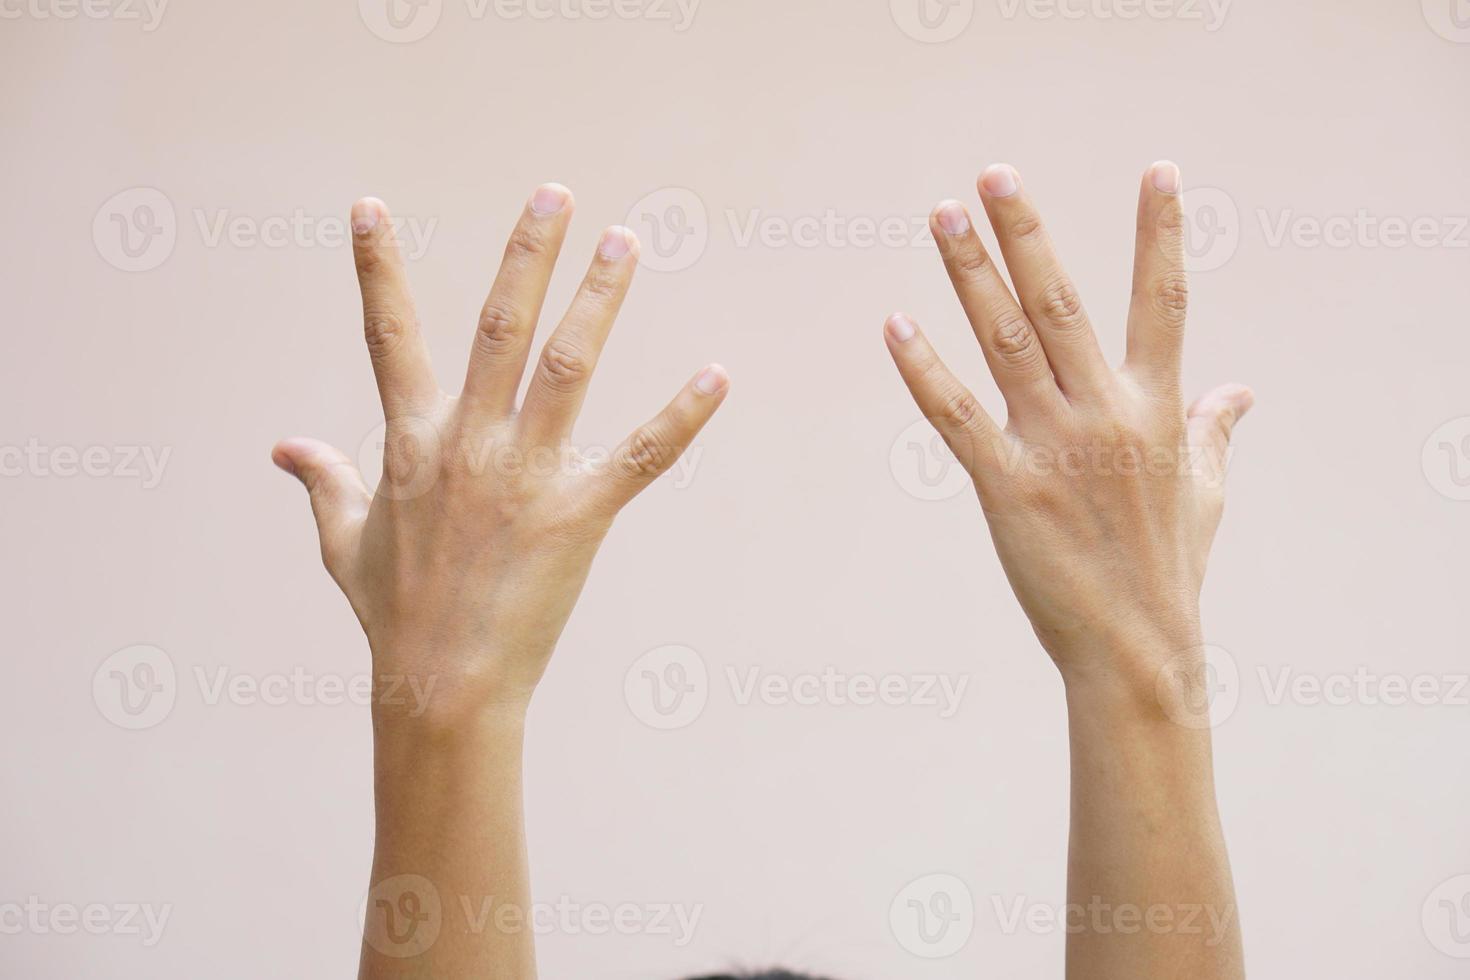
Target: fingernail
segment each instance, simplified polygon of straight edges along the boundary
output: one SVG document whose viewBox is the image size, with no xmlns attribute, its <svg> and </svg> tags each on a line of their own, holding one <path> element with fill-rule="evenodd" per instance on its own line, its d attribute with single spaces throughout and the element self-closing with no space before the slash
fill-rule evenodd
<svg viewBox="0 0 1470 980">
<path fill-rule="evenodd" d="M 703 395 L 713 395 L 723 390 L 728 385 L 728 376 L 724 368 L 718 364 L 711 364 L 702 370 L 694 381 L 694 388 Z"/>
<path fill-rule="evenodd" d="M 299 477 L 294 461 L 286 452 L 277 449 L 272 451 L 272 462 L 281 470 L 294 477 Z"/>
<path fill-rule="evenodd" d="M 1179 167 L 1171 161 L 1160 161 L 1152 165 L 1151 170 L 1152 183 L 1158 191 L 1169 194 L 1179 193 L 1181 182 L 1181 176 Z"/>
<path fill-rule="evenodd" d="M 354 204 L 351 214 L 351 223 L 354 234 L 364 234 L 376 227 L 380 219 L 381 210 L 383 206 L 382 202 L 375 198 L 364 198 Z"/>
<path fill-rule="evenodd" d="M 969 218 L 961 204 L 955 201 L 947 201 L 941 203 L 938 207 L 937 215 L 940 226 L 949 235 L 960 235 L 967 231 L 970 226 Z"/>
<path fill-rule="evenodd" d="M 903 314 L 894 314 L 887 322 L 887 330 L 890 337 L 898 343 L 906 342 L 914 336 L 916 329 L 912 321 Z"/>
<path fill-rule="evenodd" d="M 544 184 L 536 190 L 531 201 L 531 207 L 534 212 L 541 215 L 549 215 L 557 213 L 566 205 L 569 195 L 567 188 L 557 184 Z"/>
<path fill-rule="evenodd" d="M 981 181 L 983 187 L 992 197 L 1003 198 L 1013 195 L 1019 188 L 1018 174 L 1014 168 L 1005 164 L 995 164 L 986 169 L 982 176 Z"/>
<path fill-rule="evenodd" d="M 599 252 L 604 258 L 615 259 L 625 256 L 630 250 L 629 231 L 621 226 L 615 226 L 607 229 L 603 232 L 599 245 Z"/>
</svg>

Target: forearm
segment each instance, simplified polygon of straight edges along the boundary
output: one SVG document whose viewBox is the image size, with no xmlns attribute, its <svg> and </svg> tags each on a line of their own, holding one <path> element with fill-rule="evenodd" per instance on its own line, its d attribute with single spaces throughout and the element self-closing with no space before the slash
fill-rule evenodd
<svg viewBox="0 0 1470 980">
<path fill-rule="evenodd" d="M 1067 682 L 1071 767 L 1071 824 L 1068 869 L 1067 980 L 1145 980 L 1188 976 L 1193 980 L 1236 980 L 1244 975 L 1238 916 L 1229 866 L 1215 798 L 1210 729 L 1180 713 L 1200 708 L 1169 703 L 1173 690 L 1142 677 L 1136 685 L 1094 678 Z"/>
<path fill-rule="evenodd" d="M 581 287 L 537 358 L 530 348 L 573 208 L 572 194 L 560 184 L 543 184 L 527 200 L 480 313 L 464 387 L 454 396 L 439 387 L 411 294 L 398 236 L 383 201 L 364 197 L 351 208 L 352 245 L 363 302 L 364 329 L 384 411 L 382 478 L 372 492 L 346 454 L 314 439 L 288 439 L 276 445 L 271 458 L 306 486 L 315 516 L 323 561 L 363 624 L 380 678 L 416 679 L 415 710 L 401 711 L 403 693 L 374 699 L 376 843 L 362 945 L 361 976 L 525 980 L 535 975 L 521 796 L 524 711 L 615 515 L 679 459 L 727 395 L 730 378 L 721 366 L 711 363 L 687 381 L 668 405 L 608 454 L 569 453 L 589 378 L 639 264 L 638 237 L 621 225 L 604 229 Z M 524 402 L 517 402 L 527 364 L 533 364 Z"/>
<path fill-rule="evenodd" d="M 375 753 L 376 839 L 360 974 L 364 978 L 496 977 L 517 980 L 535 977 L 533 933 L 529 919 L 529 886 L 522 811 L 523 709 L 509 709 L 451 723 L 375 715 Z M 420 935 L 412 935 L 415 905 L 420 916 Z M 402 903 L 404 889 L 427 892 Z"/>
</svg>

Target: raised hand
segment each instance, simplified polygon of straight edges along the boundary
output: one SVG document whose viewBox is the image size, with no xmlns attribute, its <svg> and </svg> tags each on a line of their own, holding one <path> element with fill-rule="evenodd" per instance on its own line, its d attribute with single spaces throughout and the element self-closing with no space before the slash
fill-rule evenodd
<svg viewBox="0 0 1470 980">
<path fill-rule="evenodd" d="M 1180 377 L 1187 294 L 1178 168 L 1168 163 L 1153 166 L 1141 189 L 1126 361 L 1115 371 L 1105 362 L 1084 307 L 1014 169 L 990 167 L 978 186 L 1016 291 L 1014 295 L 979 237 L 963 204 L 951 200 L 938 205 L 930 221 L 951 280 L 1009 410 L 1004 428 L 991 419 L 906 315 L 894 315 L 885 326 L 888 347 L 914 398 L 974 480 L 1000 559 L 1039 638 L 1065 675 L 1103 672 L 1152 684 L 1158 666 L 1149 657 L 1198 646 L 1198 598 L 1210 546 L 1223 509 L 1223 473 L 1232 427 L 1253 402 L 1250 390 L 1235 384 L 1218 388 L 1184 408 Z"/>
<path fill-rule="evenodd" d="M 628 228 L 607 228 L 572 304 L 540 353 L 520 412 L 517 394 L 549 282 L 574 208 L 569 190 L 550 184 L 535 191 L 510 239 L 504 260 L 479 316 L 463 392 L 448 397 L 435 381 L 389 215 L 381 201 L 365 198 L 352 208 L 354 248 L 363 301 L 366 339 L 386 419 L 384 473 L 374 494 L 342 452 L 310 439 L 289 439 L 276 446 L 272 459 L 305 482 L 316 517 L 325 564 L 351 602 L 369 638 L 378 672 L 436 674 L 441 708 L 469 709 L 528 700 L 577 597 L 597 548 L 618 510 L 674 462 L 722 402 L 728 386 L 723 368 L 710 364 L 689 381 L 664 411 L 610 454 L 583 454 L 569 444 L 593 371 L 633 276 L 640 245 Z"/>
<path fill-rule="evenodd" d="M 573 303 L 539 354 L 520 412 L 515 402 L 550 277 L 572 214 L 572 195 L 559 185 L 538 188 L 520 218 L 479 318 L 463 392 L 449 398 L 435 381 L 387 210 L 377 199 L 360 200 L 352 210 L 353 238 L 369 349 L 386 418 L 384 475 L 373 493 L 344 453 L 314 440 L 290 439 L 274 447 L 274 462 L 299 477 L 309 490 L 325 563 L 356 611 L 372 648 L 375 684 L 408 682 L 429 701 L 373 697 L 377 832 L 361 959 L 362 977 L 535 977 L 534 947 L 521 800 L 522 739 L 527 705 L 587 576 L 595 552 L 618 511 L 676 460 L 723 401 L 729 382 L 722 368 L 711 364 L 693 377 L 659 415 L 606 455 L 577 451 L 570 438 L 597 360 L 634 274 L 639 244 L 627 228 L 607 228 Z"/>
<path fill-rule="evenodd" d="M 1249 390 L 1233 384 L 1215 389 L 1186 408 L 1181 395 L 1180 366 L 1187 297 L 1179 169 L 1165 162 L 1151 167 L 1141 186 L 1126 361 L 1118 371 L 1107 366 L 1080 300 L 1013 168 L 991 167 L 978 186 L 1016 292 L 1012 293 L 960 203 L 938 205 L 930 221 L 947 269 L 1009 411 L 1004 428 L 990 418 L 907 316 L 893 315 L 884 326 L 888 346 L 910 391 L 974 480 L 994 543 L 1015 594 L 1065 681 L 1072 760 L 1072 811 L 1068 881 L 1067 974 L 1070 980 L 1191 977 L 1195 980 L 1236 980 L 1244 975 L 1238 917 L 1214 794 L 1208 705 L 1196 697 L 1205 666 L 1198 605 L 1206 562 L 1223 507 L 1222 479 L 1232 428 L 1253 401 Z"/>
</svg>

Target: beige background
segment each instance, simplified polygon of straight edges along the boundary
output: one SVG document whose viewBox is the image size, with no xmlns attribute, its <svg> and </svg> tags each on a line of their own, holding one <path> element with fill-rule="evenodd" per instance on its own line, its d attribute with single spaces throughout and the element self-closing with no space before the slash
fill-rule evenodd
<svg viewBox="0 0 1470 980">
<path fill-rule="evenodd" d="M 1155 157 L 1177 158 L 1190 187 L 1198 257 L 1187 373 L 1191 390 L 1234 379 L 1254 385 L 1260 402 L 1240 431 L 1228 509 L 1206 592 L 1207 633 L 1222 654 L 1218 778 L 1255 977 L 1451 978 L 1468 968 L 1470 894 L 1470 714 L 1465 602 L 1470 497 L 1470 349 L 1465 114 L 1470 32 L 1454 29 L 1455 0 L 1228 4 L 1221 22 L 1203 2 L 1161 0 L 1131 20 L 1129 0 L 1073 0 L 1064 18 L 1039 1 L 957 0 L 926 33 L 911 1 L 702 2 L 682 30 L 672 3 L 632 0 L 601 21 L 560 0 L 548 19 L 464 0 L 431 0 L 395 39 L 380 1 L 170 3 L 157 20 L 136 1 L 14 0 L 0 25 L 5 353 L 0 398 L 4 643 L 0 974 L 35 978 L 341 976 L 352 971 L 372 837 L 367 708 L 291 695 L 281 705 L 213 694 L 218 677 L 340 679 L 366 672 L 366 648 L 347 607 L 319 565 L 305 497 L 266 458 L 276 437 L 311 433 L 357 453 L 378 421 L 348 253 L 334 234 L 354 197 L 372 192 L 431 231 L 411 272 L 442 380 L 459 384 L 474 314 L 521 201 L 543 179 L 568 183 L 580 203 L 550 308 L 564 304 L 603 224 L 694 229 L 641 275 L 598 375 L 578 439 L 605 445 L 652 411 L 702 362 L 721 359 L 735 383 L 687 486 L 660 483 L 614 529 L 532 711 L 526 797 L 538 901 L 701 907 L 692 942 L 665 934 L 541 936 L 545 977 L 654 977 L 777 961 L 847 979 L 1059 976 L 1061 934 L 1003 928 L 996 911 L 1063 901 L 1067 774 L 1061 689 L 1006 588 L 975 505 L 904 435 L 917 416 L 882 347 L 880 323 L 893 308 L 912 311 L 993 408 L 999 406 L 931 246 L 866 241 L 863 221 L 913 226 L 941 196 L 974 200 L 973 177 L 996 159 L 1017 164 L 1047 216 L 1112 354 L 1120 353 L 1137 175 Z M 794 677 L 830 666 L 865 676 L 941 674 L 969 685 L 952 718 L 930 705 L 739 704 L 726 670 Z M 930 960 L 889 914 L 907 883 L 932 873 L 957 877 L 976 906 L 974 932 L 952 957 Z M 651 728 L 624 677 L 647 650 L 692 647 L 708 673 L 703 714 L 674 731 Z M 109 657 L 140 644 L 177 690 L 140 717 L 120 712 Z M 4 910 L 32 898 L 49 909 L 108 906 L 101 936 L 23 924 Z M 1335 705 L 1274 693 L 1285 672 L 1326 681 L 1364 674 Z M 171 910 L 161 940 L 127 932 L 113 906 Z M 781 243 L 780 230 L 832 215 L 815 248 Z M 1312 222 L 1362 215 L 1336 247 L 1312 240 Z M 1438 692 L 1416 704 L 1381 704 L 1393 677 Z M 1417 241 L 1395 247 L 1370 225 L 1418 220 Z M 160 481 L 136 475 L 129 455 L 169 452 Z M 91 476 L 69 473 L 67 452 L 91 449 Z"/>
</svg>

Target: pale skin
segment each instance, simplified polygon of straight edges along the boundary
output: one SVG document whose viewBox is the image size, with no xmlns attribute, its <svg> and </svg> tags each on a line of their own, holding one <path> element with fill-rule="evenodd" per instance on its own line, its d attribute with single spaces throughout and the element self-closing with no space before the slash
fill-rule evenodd
<svg viewBox="0 0 1470 980">
<path fill-rule="evenodd" d="M 998 555 L 1019 602 L 1063 678 L 1069 715 L 1072 791 L 1068 881 L 1068 980 L 1189 977 L 1193 980 L 1236 980 L 1244 976 L 1239 919 L 1215 798 L 1207 706 L 1196 697 L 1204 656 L 1198 603 L 1208 554 L 1223 508 L 1222 476 L 1233 426 L 1252 404 L 1252 392 L 1238 384 L 1218 387 L 1186 407 L 1180 387 L 1186 292 L 1180 170 L 1166 161 L 1151 167 L 1141 183 L 1126 361 L 1116 370 L 1105 362 L 1089 319 L 1014 168 L 999 164 L 983 173 L 978 189 L 1011 281 L 1008 286 L 959 201 L 942 202 L 930 219 L 950 279 L 1007 406 L 1007 422 L 998 425 L 942 361 L 909 316 L 896 314 L 884 325 L 887 345 L 916 402 L 972 476 Z"/>
<path fill-rule="evenodd" d="M 367 634 L 380 693 L 373 705 L 377 831 L 360 969 L 361 977 L 536 976 L 521 801 L 521 748 L 527 706 L 615 515 L 682 454 L 724 399 L 729 378 L 716 364 L 697 372 L 664 411 L 603 460 L 569 449 L 588 381 L 636 267 L 638 244 L 624 228 L 606 230 L 582 287 L 534 365 L 518 411 L 517 398 L 550 276 L 573 210 L 567 190 L 546 184 L 527 203 L 478 320 L 464 390 L 451 398 L 435 382 L 385 206 L 371 198 L 354 205 L 352 222 L 368 344 L 386 418 L 384 477 L 372 492 L 344 454 L 312 439 L 286 439 L 272 457 L 308 488 L 326 566 L 349 599 Z M 1222 503 L 1221 478 L 1232 427 L 1252 401 L 1240 385 L 1217 388 L 1186 409 L 1179 390 L 1185 291 L 1178 170 L 1166 164 L 1153 167 L 1142 183 L 1127 360 L 1117 371 L 1104 364 L 1094 333 L 1014 170 L 992 167 L 979 187 L 1016 291 L 1007 286 L 957 201 L 937 207 L 931 225 L 963 306 L 1008 406 L 1004 428 L 987 417 L 907 316 L 889 318 L 886 341 L 916 400 L 972 475 L 1001 560 L 1019 600 L 1065 683 L 1071 731 L 1073 794 L 1067 902 L 1105 916 L 1068 921 L 1068 978 L 1238 978 L 1243 976 L 1238 920 L 1214 795 L 1209 731 L 1186 685 L 1202 664 L 1198 598 Z M 431 691 L 426 705 L 386 697 L 388 688 L 406 678 Z"/>
<path fill-rule="evenodd" d="M 368 637 L 376 683 L 373 711 L 377 827 L 360 977 L 534 977 L 535 965 L 521 799 L 521 746 L 527 706 L 585 581 L 598 546 L 621 508 L 673 464 L 717 409 L 729 389 L 726 371 L 713 364 L 696 373 L 662 412 L 608 454 L 583 453 L 571 447 L 572 432 L 597 360 L 634 274 L 639 245 L 628 229 L 605 229 L 582 285 L 534 364 L 519 411 L 516 404 L 546 292 L 573 210 L 572 194 L 560 185 L 543 185 L 526 204 L 474 329 L 467 378 L 459 396 L 446 395 L 435 380 L 386 206 L 374 198 L 357 201 L 351 215 L 367 342 L 386 420 L 384 479 L 371 491 L 343 452 L 311 439 L 285 439 L 272 451 L 275 462 L 306 484 L 327 568 L 348 598 Z M 426 704 L 402 697 L 405 678 L 431 691 Z"/>
</svg>

